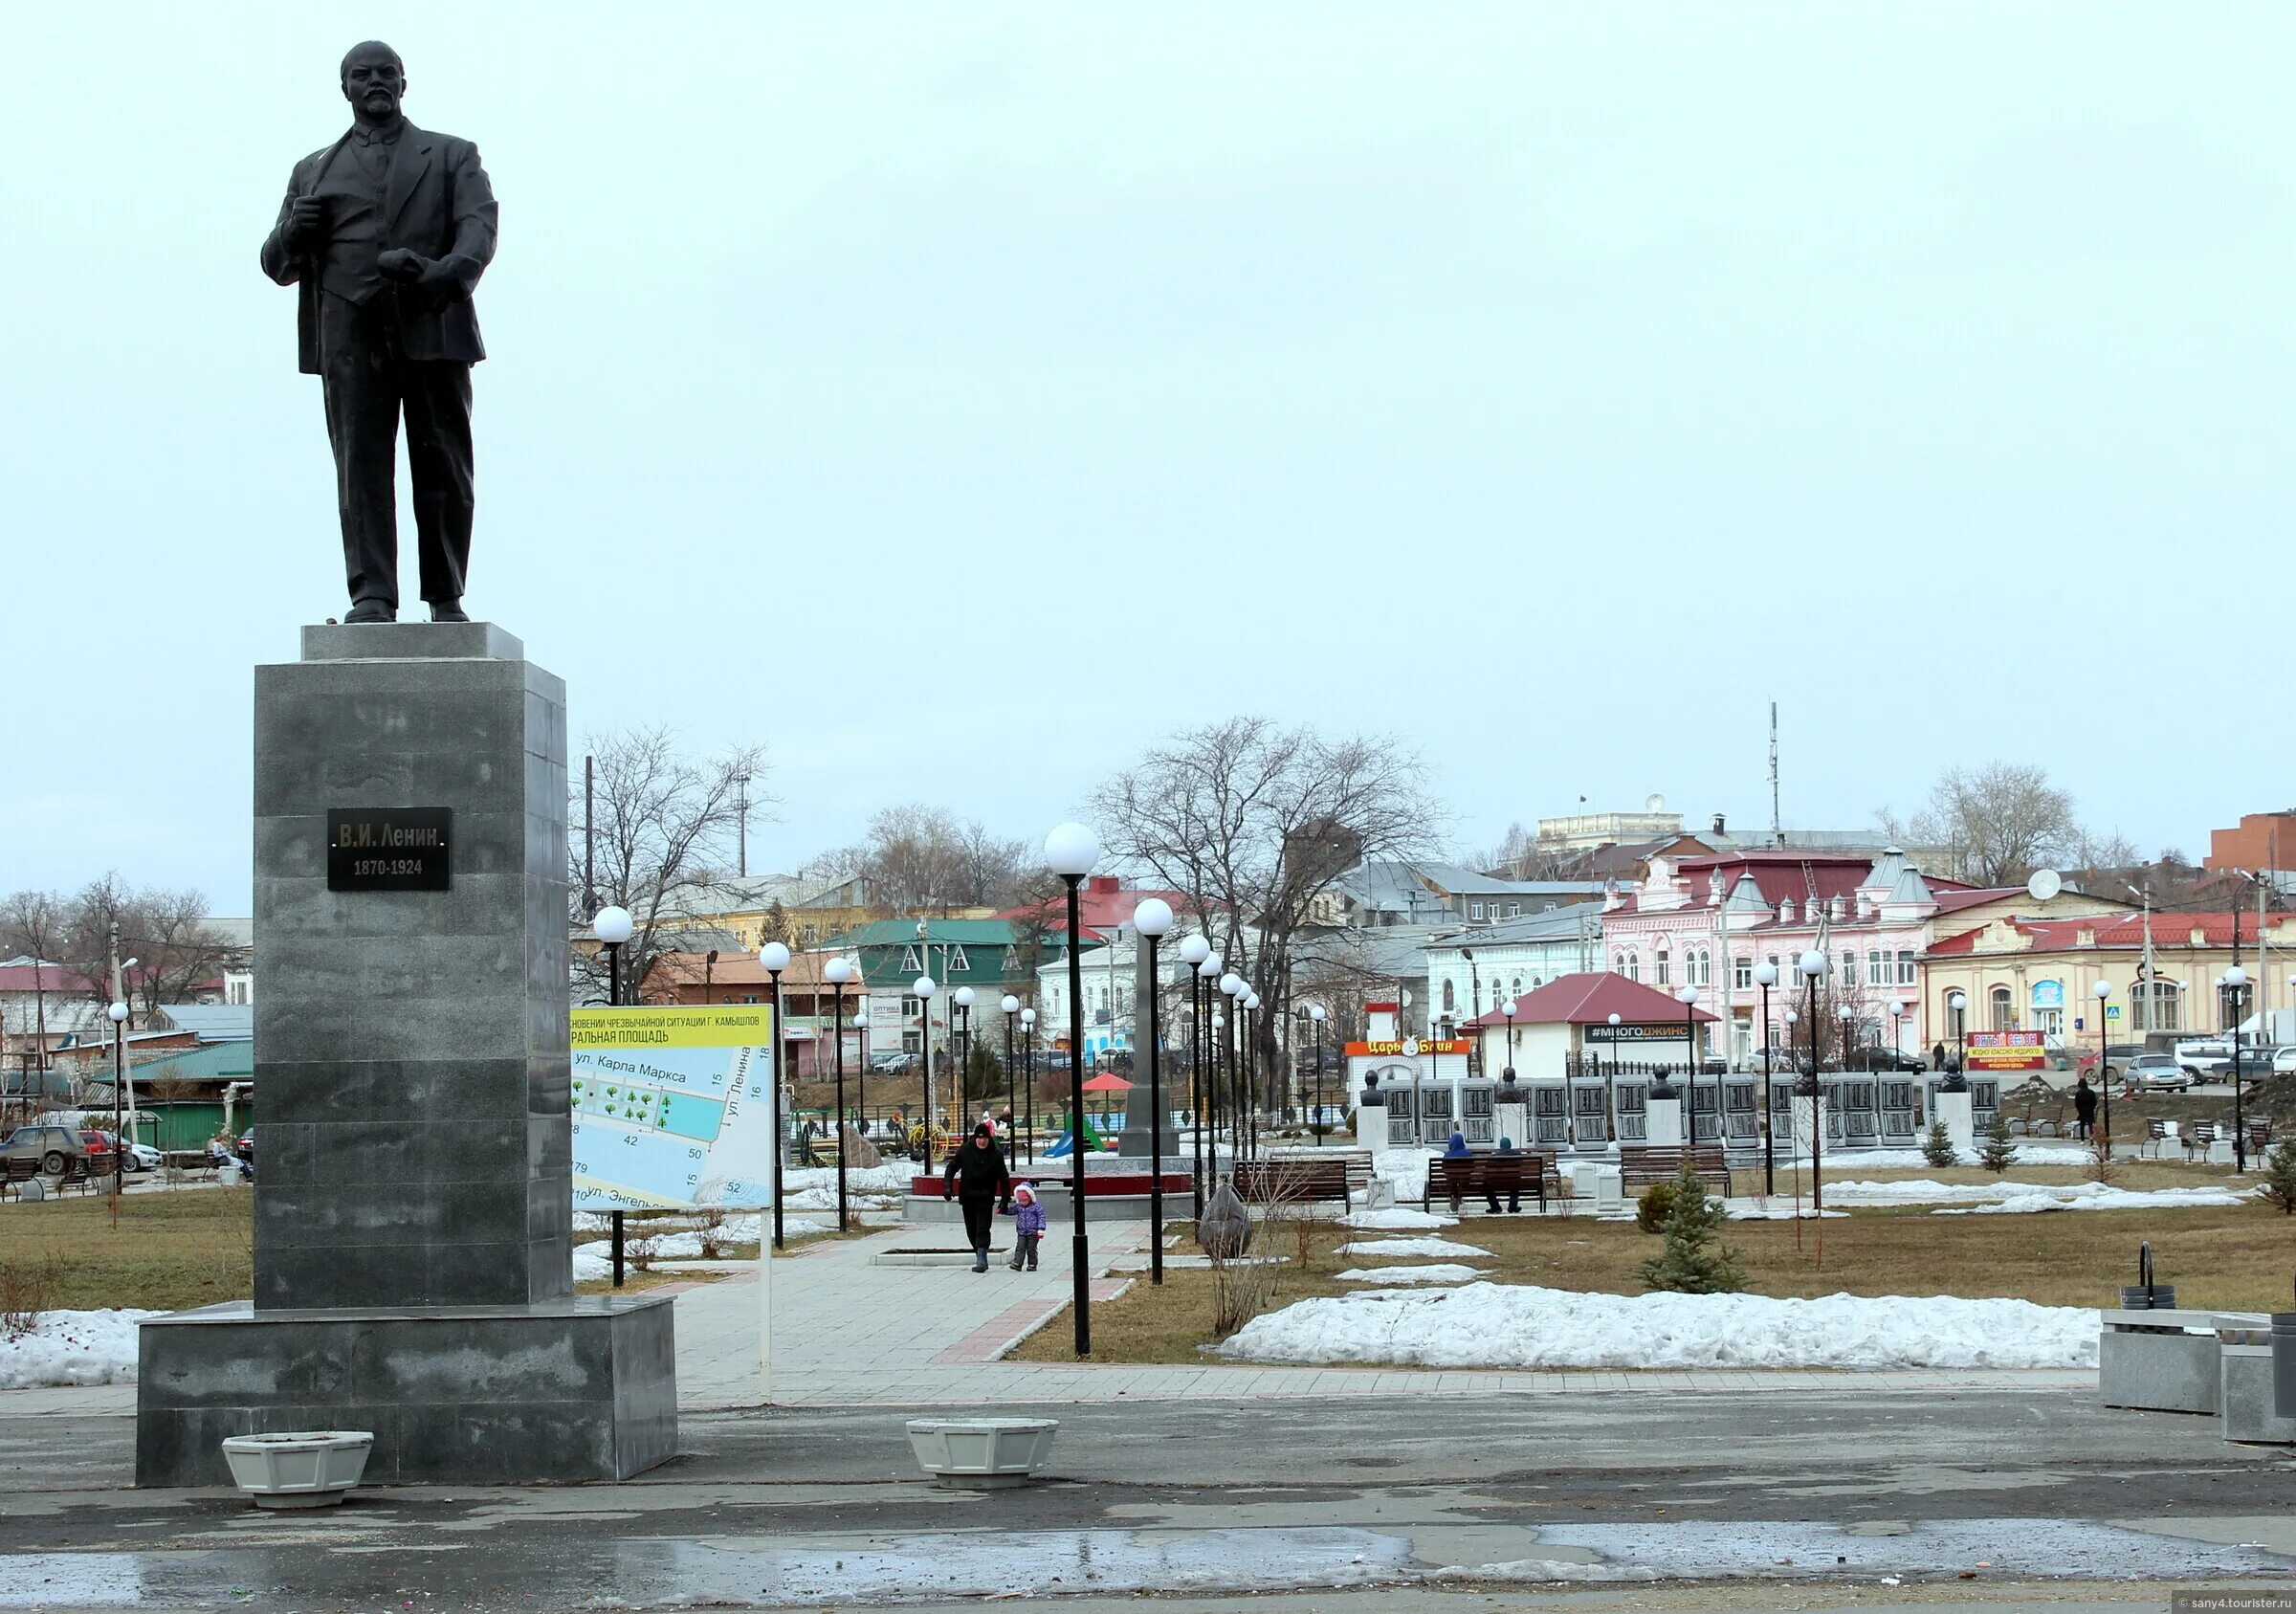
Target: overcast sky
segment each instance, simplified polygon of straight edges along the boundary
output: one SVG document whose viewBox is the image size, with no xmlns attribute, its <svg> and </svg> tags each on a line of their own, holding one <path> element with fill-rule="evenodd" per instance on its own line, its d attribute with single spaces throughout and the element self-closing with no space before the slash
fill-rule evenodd
<svg viewBox="0 0 2296 1614">
<path fill-rule="evenodd" d="M 2003 758 L 2043 764 L 2093 823 L 2197 854 L 2210 826 L 2289 802 L 2290 254 L 2296 10 L 2284 5 L 1474 6 L 475 6 L 8 8 L 0 462 L 8 662 L 0 885 L 74 885 L 107 869 L 248 906 L 252 665 L 295 656 L 296 628 L 344 608 L 319 383 L 296 373 L 295 303 L 255 263 L 293 162 L 342 130 L 337 59 L 379 22 L 407 59 L 412 121 L 475 140 L 501 201 L 500 251 L 477 296 L 491 358 L 475 373 L 479 512 L 469 602 L 568 680 L 574 736 L 667 719 L 698 750 L 746 739 L 770 746 L 782 819 L 753 835 L 752 867 L 792 867 L 892 802 L 924 799 L 1032 839 L 1159 733 L 1245 711 L 1391 736 L 1424 752 L 1463 844 L 1545 813 L 1643 803 L 1766 823 L 1766 703 L 1782 704 L 1786 822 L 1843 829 L 1915 804 L 1940 767 Z"/>
</svg>

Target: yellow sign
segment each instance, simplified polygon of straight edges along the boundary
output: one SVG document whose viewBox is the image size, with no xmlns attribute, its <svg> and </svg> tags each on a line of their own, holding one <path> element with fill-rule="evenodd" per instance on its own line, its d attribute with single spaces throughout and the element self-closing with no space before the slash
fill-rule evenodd
<svg viewBox="0 0 2296 1614">
<path fill-rule="evenodd" d="M 573 1009 L 571 1016 L 572 1048 L 689 1048 L 770 1047 L 771 1008 L 767 1004 L 696 1006 L 639 1006 Z"/>
</svg>

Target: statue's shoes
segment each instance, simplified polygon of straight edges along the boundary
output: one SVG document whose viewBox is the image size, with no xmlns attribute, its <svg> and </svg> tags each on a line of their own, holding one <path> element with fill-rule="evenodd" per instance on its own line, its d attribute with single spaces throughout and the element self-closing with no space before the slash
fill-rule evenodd
<svg viewBox="0 0 2296 1614">
<path fill-rule="evenodd" d="M 356 604 L 342 620 L 347 624 L 391 623 L 396 621 L 396 612 L 394 608 L 383 603 L 375 601 L 363 601 Z"/>
<path fill-rule="evenodd" d="M 463 623 L 471 620 L 456 600 L 430 603 L 430 620 L 435 623 Z"/>
</svg>

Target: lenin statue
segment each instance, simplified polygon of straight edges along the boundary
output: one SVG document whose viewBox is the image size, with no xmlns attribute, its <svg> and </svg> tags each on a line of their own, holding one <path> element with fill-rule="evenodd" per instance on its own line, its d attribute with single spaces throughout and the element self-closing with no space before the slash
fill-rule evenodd
<svg viewBox="0 0 2296 1614">
<path fill-rule="evenodd" d="M 476 148 L 467 141 L 416 128 L 401 113 L 406 82 L 402 60 L 387 45 L 371 41 L 355 46 L 341 63 L 341 87 L 354 117 L 348 132 L 295 166 L 276 225 L 261 249 L 261 267 L 277 284 L 298 286 L 300 370 L 322 378 L 327 429 L 335 460 L 352 623 L 395 621 L 399 603 L 394 468 L 399 419 L 405 413 L 419 548 L 421 592 L 434 621 L 468 621 L 462 605 L 475 509 L 470 365 L 485 357 L 471 297 L 495 250 L 497 209 Z"/>
</svg>

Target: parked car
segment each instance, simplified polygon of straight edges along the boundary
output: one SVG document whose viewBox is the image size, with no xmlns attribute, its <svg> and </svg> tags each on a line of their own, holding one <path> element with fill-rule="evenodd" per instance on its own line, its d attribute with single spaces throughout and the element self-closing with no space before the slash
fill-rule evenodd
<svg viewBox="0 0 2296 1614">
<path fill-rule="evenodd" d="M 2198 1078 L 2182 1062 L 2178 1054 L 2144 1053 L 2130 1060 L 2125 1073 L 2128 1086 L 2140 1091 L 2184 1091 L 2194 1086 Z"/>
<path fill-rule="evenodd" d="M 921 1057 L 916 1053 L 902 1051 L 893 1051 L 872 1056 L 871 1070 L 876 1073 L 889 1075 L 904 1073 L 921 1067 Z"/>
<path fill-rule="evenodd" d="M 2174 1046 L 2174 1056 L 2177 1063 L 2197 1079 L 2210 1079 L 2228 1070 L 2231 1062 L 2232 1043 L 2221 1036 L 2180 1041 Z"/>
<path fill-rule="evenodd" d="M 17 1127 L 0 1146 L 0 1158 L 11 1161 L 27 1159 L 36 1161 L 40 1172 L 49 1175 L 87 1175 L 90 1158 L 86 1144 L 77 1131 L 62 1125 L 34 1124 Z"/>
<path fill-rule="evenodd" d="M 82 1138 L 91 1141 L 91 1170 L 99 1176 L 111 1171 L 111 1152 L 118 1144 L 117 1136 L 106 1129 L 84 1129 Z M 123 1168 L 129 1174 L 156 1169 L 163 1163 L 160 1152 L 154 1147 L 136 1141 L 127 1142 Z"/>
<path fill-rule="evenodd" d="M 1847 1055 L 1846 1068 L 1853 1071 L 1872 1072 L 1910 1072 L 1926 1071 L 1927 1065 L 1924 1059 L 1898 1050 L 1875 1045 L 1869 1045 L 1851 1050 Z"/>
<path fill-rule="evenodd" d="M 2296 1073 L 2296 1045 L 2283 1047 L 2275 1050 L 2270 1067 L 2271 1074 L 2285 1074 Z"/>
<path fill-rule="evenodd" d="M 2133 1043 L 2112 1043 L 2104 1048 L 2102 1077 L 2108 1081 L 2119 1080 L 2125 1073 L 2129 1064 L 2148 1051 L 2146 1045 Z M 2099 1060 L 2095 1052 L 2085 1052 L 2076 1064 L 2078 1072 L 2094 1076 L 2098 1073 Z"/>
</svg>

